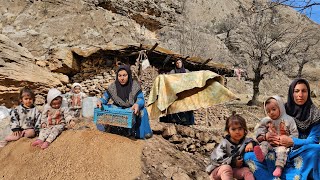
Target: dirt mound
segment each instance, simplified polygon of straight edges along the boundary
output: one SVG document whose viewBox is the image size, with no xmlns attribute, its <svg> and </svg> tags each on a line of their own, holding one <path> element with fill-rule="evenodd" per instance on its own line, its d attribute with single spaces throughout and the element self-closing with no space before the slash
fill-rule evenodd
<svg viewBox="0 0 320 180">
<path fill-rule="evenodd" d="M 142 163 L 141 158 L 144 141 L 132 140 L 128 138 L 116 135 L 104 133 L 98 131 L 94 129 L 85 129 L 83 130 L 69 130 L 65 131 L 50 145 L 48 149 L 44 150 L 30 146 L 31 142 L 36 139 L 31 139 L 23 138 L 15 142 L 10 143 L 5 147 L 0 149 L 0 179 L 88 179 L 134 179 L 140 176 Z"/>
</svg>

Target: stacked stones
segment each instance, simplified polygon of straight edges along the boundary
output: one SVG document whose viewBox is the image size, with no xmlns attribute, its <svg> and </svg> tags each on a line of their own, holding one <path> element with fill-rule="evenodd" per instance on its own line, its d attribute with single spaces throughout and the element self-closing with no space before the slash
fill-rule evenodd
<svg viewBox="0 0 320 180">
<path fill-rule="evenodd" d="M 70 91 L 71 86 L 73 82 L 77 82 L 81 84 L 83 88 L 83 92 L 89 95 L 90 96 L 94 96 L 101 97 L 109 85 L 110 83 L 114 82 L 114 81 L 116 77 L 115 69 L 112 67 L 108 66 L 109 64 L 105 62 L 109 60 L 97 59 L 99 60 L 87 60 L 81 64 L 81 72 L 78 73 L 71 78 L 72 83 L 68 84 L 67 85 L 66 91 Z"/>
<path fill-rule="evenodd" d="M 149 96 L 149 94 L 153 85 L 153 83 L 155 79 L 159 74 L 158 73 L 158 69 L 154 67 L 149 67 L 142 71 L 140 79 L 141 81 L 143 94 L 144 94 L 147 103 L 147 100 Z"/>
<path fill-rule="evenodd" d="M 218 132 L 212 131 L 205 131 L 197 129 L 195 126 L 191 127 L 173 124 L 171 123 L 166 123 L 156 122 L 158 123 L 153 123 L 152 127 L 154 134 L 157 134 L 168 140 L 170 142 L 176 145 L 176 146 L 179 150 L 188 152 L 193 153 L 197 152 L 203 154 L 210 154 L 213 149 L 215 146 L 220 140 L 223 134 Z"/>
<path fill-rule="evenodd" d="M 220 122 L 225 122 L 226 118 L 226 117 L 230 116 L 230 113 L 225 106 L 221 105 L 220 106 L 216 106 L 208 108 L 202 108 L 195 111 L 194 110 L 195 121 L 196 119 L 196 124 L 200 125 L 204 125 L 210 127 L 217 126 L 215 125 L 222 123 Z"/>
<path fill-rule="evenodd" d="M 65 92 L 71 91 L 70 90 L 72 83 L 77 82 L 81 84 L 83 88 L 83 92 L 91 96 L 101 97 L 103 93 L 107 88 L 116 78 L 116 68 L 113 64 L 112 60 L 98 59 L 96 60 L 88 60 L 84 61 L 81 65 L 81 72 L 78 73 L 71 78 L 71 83 L 64 88 Z M 149 94 L 153 84 L 154 80 L 158 75 L 158 70 L 154 67 L 149 67 L 141 72 L 139 79 L 141 83 L 142 88 L 146 101 Z M 131 69 L 136 69 L 133 64 Z"/>
</svg>

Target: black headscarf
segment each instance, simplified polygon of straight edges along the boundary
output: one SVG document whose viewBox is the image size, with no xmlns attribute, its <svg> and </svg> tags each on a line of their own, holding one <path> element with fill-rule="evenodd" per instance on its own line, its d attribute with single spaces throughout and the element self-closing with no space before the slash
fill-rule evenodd
<svg viewBox="0 0 320 180">
<path fill-rule="evenodd" d="M 120 65 L 117 71 L 116 76 L 116 82 L 115 80 L 117 95 L 118 96 L 125 102 L 128 100 L 129 100 L 129 95 L 132 89 L 132 85 L 133 81 L 132 78 L 132 74 L 129 66 L 127 65 Z M 124 85 L 121 84 L 118 79 L 118 75 L 121 70 L 125 70 L 127 72 L 128 76 L 128 82 Z"/>
<path fill-rule="evenodd" d="M 175 73 L 186 73 L 186 70 L 185 70 L 183 61 L 178 59 L 178 60 L 175 61 L 175 70 L 174 68 Z M 182 67 L 181 68 L 177 68 L 176 63 L 177 61 L 181 61 L 182 63 Z"/>
<path fill-rule="evenodd" d="M 289 87 L 287 103 L 285 105 L 286 110 L 287 114 L 295 118 L 300 121 L 304 121 L 308 119 L 310 114 L 310 110 L 313 103 L 310 96 L 310 87 L 308 81 L 304 79 L 300 78 L 294 80 L 293 81 Z M 293 92 L 294 94 L 294 90 L 295 86 L 299 83 L 302 83 L 306 85 L 308 90 L 308 97 L 306 102 L 302 105 L 297 105 L 294 101 Z"/>
</svg>

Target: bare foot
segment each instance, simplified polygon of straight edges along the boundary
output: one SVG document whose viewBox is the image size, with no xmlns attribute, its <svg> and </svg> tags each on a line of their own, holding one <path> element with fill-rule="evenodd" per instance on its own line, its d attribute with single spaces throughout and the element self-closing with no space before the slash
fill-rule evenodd
<svg viewBox="0 0 320 180">
<path fill-rule="evenodd" d="M 38 139 L 31 144 L 33 146 L 41 146 L 44 142 L 42 140 Z"/>
<path fill-rule="evenodd" d="M 51 144 L 50 143 L 46 141 L 41 145 L 41 149 L 44 149 L 49 148 L 47 147 Z"/>
<path fill-rule="evenodd" d="M 277 166 L 273 173 L 273 176 L 278 177 L 280 177 L 282 173 L 282 168 L 278 166 L 278 168 Z"/>
</svg>

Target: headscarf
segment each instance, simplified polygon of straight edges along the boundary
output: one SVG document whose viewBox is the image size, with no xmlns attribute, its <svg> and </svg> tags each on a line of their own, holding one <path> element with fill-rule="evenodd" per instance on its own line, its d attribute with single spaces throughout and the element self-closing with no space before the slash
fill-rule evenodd
<svg viewBox="0 0 320 180">
<path fill-rule="evenodd" d="M 73 83 L 71 87 L 72 92 L 74 92 L 74 88 L 77 86 L 81 87 L 80 88 L 80 91 L 82 91 L 82 87 L 80 83 Z"/>
<path fill-rule="evenodd" d="M 277 132 L 278 130 L 280 134 L 281 132 L 281 128 L 280 126 L 283 121 L 285 122 L 286 126 L 289 129 L 284 129 L 286 130 L 290 137 L 298 137 L 299 135 L 299 133 L 295 123 L 294 122 L 294 118 L 290 116 L 286 113 L 284 102 L 283 102 L 281 97 L 276 95 L 277 96 L 274 96 L 268 97 L 264 103 L 264 109 L 266 116 L 266 117 L 261 120 L 261 124 L 257 127 L 256 132 L 256 137 L 261 136 L 259 135 L 265 134 L 267 130 L 266 125 L 270 122 L 275 125 Z M 272 119 L 268 116 L 266 107 L 266 103 L 269 101 L 274 100 L 274 102 L 278 105 L 280 112 L 279 117 L 276 119 Z"/>
<path fill-rule="evenodd" d="M 47 100 L 47 104 L 50 105 L 53 99 L 55 99 L 57 97 L 61 96 L 61 92 L 57 89 L 55 88 L 53 88 L 48 91 Z"/>
<path fill-rule="evenodd" d="M 300 78 L 294 80 L 293 81 L 289 87 L 287 103 L 285 105 L 286 110 L 287 114 L 291 116 L 300 121 L 304 121 L 308 119 L 310 115 L 310 110 L 311 106 L 313 103 L 310 96 L 310 87 L 308 81 L 304 79 Z M 294 101 L 293 92 L 294 94 L 294 90 L 295 86 L 299 83 L 301 83 L 305 84 L 308 90 L 308 97 L 306 102 L 302 105 L 297 105 Z"/>
<path fill-rule="evenodd" d="M 137 96 L 141 91 L 141 87 L 137 81 L 133 81 L 132 76 L 132 74 L 129 66 L 125 65 L 121 65 L 117 71 L 117 74 L 116 81 L 109 86 L 107 90 L 108 93 L 111 97 L 116 105 L 127 108 L 127 107 L 131 107 L 136 101 Z M 128 81 L 125 85 L 121 85 L 118 79 L 118 74 L 120 70 L 125 70 L 128 74 Z"/>
<path fill-rule="evenodd" d="M 280 114 L 278 118 L 277 119 L 277 120 L 284 119 L 288 119 L 288 116 L 286 112 L 284 104 L 281 97 L 276 95 L 274 96 L 272 96 L 266 99 L 268 100 L 264 101 L 264 109 L 266 116 L 268 116 L 266 106 L 266 102 L 270 100 L 270 99 L 274 99 L 276 102 L 279 108 L 280 112 Z"/>
<path fill-rule="evenodd" d="M 186 71 L 184 67 L 184 64 L 182 60 L 179 59 L 175 61 L 175 70 L 174 68 L 175 73 L 186 73 Z M 182 63 L 182 67 L 181 68 L 177 68 L 176 63 L 177 61 L 181 61 Z"/>
<path fill-rule="evenodd" d="M 289 88 L 288 99 L 286 104 L 285 105 L 288 116 L 289 115 L 295 118 L 295 121 L 298 128 L 300 134 L 301 133 L 308 134 L 313 126 L 320 123 L 320 111 L 313 103 L 310 96 L 310 87 L 308 81 L 304 79 L 298 78 L 300 79 L 295 79 L 291 84 Z M 307 86 L 308 92 L 308 97 L 306 102 L 302 105 L 297 105 L 294 101 L 293 95 L 295 86 L 299 83 L 303 83 Z"/>
<path fill-rule="evenodd" d="M 120 65 L 120 66 L 117 71 L 116 76 L 116 82 L 115 80 L 117 95 L 118 96 L 124 101 L 127 101 L 129 99 L 129 95 L 132 89 L 132 74 L 129 66 L 125 65 Z M 123 85 L 119 82 L 118 75 L 121 70 L 125 70 L 127 72 L 128 76 L 128 80 L 126 84 L 124 85 Z"/>
</svg>

